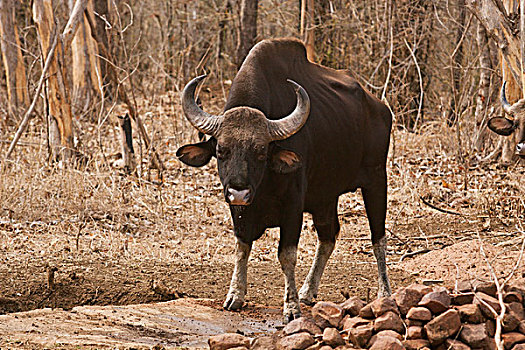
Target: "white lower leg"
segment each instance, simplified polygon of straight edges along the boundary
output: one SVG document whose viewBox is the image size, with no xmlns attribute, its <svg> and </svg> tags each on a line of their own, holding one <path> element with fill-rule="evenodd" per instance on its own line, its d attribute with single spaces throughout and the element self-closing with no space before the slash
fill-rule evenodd
<svg viewBox="0 0 525 350">
<path fill-rule="evenodd" d="M 247 244 L 237 239 L 236 244 L 236 258 L 234 270 L 228 294 L 224 306 L 226 309 L 233 310 L 240 308 L 243 304 L 247 289 L 247 266 L 249 257 L 251 250 L 251 244 Z"/>
<path fill-rule="evenodd" d="M 293 246 L 289 246 L 282 249 L 279 253 L 279 259 L 285 278 L 284 308 L 283 312 L 286 322 L 299 317 L 301 313 L 295 281 L 295 270 L 297 255 L 297 247 Z"/>
<path fill-rule="evenodd" d="M 373 251 L 376 258 L 378 270 L 378 297 L 388 296 L 391 295 L 391 290 L 389 281 L 387 273 L 386 256 L 386 252 L 387 242 L 386 237 L 382 237 L 377 243 L 373 244 Z"/>
<path fill-rule="evenodd" d="M 302 287 L 299 292 L 299 297 L 301 301 L 307 304 L 311 304 L 317 296 L 317 294 L 320 282 L 322 276 L 328 260 L 331 255 L 333 251 L 335 246 L 335 242 L 326 242 L 318 241 L 315 257 L 311 268 L 308 274 Z"/>
</svg>

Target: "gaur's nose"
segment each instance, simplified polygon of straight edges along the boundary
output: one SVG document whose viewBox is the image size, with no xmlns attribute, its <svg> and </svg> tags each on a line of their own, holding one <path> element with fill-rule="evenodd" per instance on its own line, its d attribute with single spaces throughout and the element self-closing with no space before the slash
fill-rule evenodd
<svg viewBox="0 0 525 350">
<path fill-rule="evenodd" d="M 227 197 L 230 204 L 235 205 L 248 205 L 250 202 L 251 193 L 250 189 L 248 189 L 238 190 L 230 187 L 227 191 L 228 193 Z"/>
<path fill-rule="evenodd" d="M 525 142 L 520 142 L 522 143 L 518 143 L 516 147 L 516 154 L 521 155 L 525 155 Z"/>
</svg>

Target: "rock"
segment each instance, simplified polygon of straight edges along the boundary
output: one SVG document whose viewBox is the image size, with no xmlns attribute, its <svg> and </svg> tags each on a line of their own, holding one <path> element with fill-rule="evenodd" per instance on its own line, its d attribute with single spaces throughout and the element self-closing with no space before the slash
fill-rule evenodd
<svg viewBox="0 0 525 350">
<path fill-rule="evenodd" d="M 400 312 L 403 316 L 407 314 L 408 311 L 419 303 L 423 296 L 420 290 L 408 287 L 399 289 L 394 298 Z"/>
<path fill-rule="evenodd" d="M 505 313 L 503 320 L 503 331 L 506 332 L 511 332 L 515 330 L 519 327 L 520 321 L 512 310 L 510 310 Z"/>
<path fill-rule="evenodd" d="M 370 304 L 373 313 L 375 317 L 378 317 L 390 311 L 392 312 L 399 313 L 399 310 L 394 299 L 390 296 L 386 297 L 384 297 L 377 299 L 371 303 Z"/>
<path fill-rule="evenodd" d="M 475 292 L 479 292 L 495 297 L 497 296 L 497 290 L 496 286 L 494 282 L 481 282 L 477 281 L 473 283 Z"/>
<path fill-rule="evenodd" d="M 454 290 L 460 293 L 468 293 L 473 291 L 473 286 L 471 282 L 470 281 L 462 280 L 463 281 L 458 281 Z"/>
<path fill-rule="evenodd" d="M 318 326 L 322 328 L 331 327 L 337 327 L 342 319 L 343 315 L 343 309 L 338 305 L 332 302 L 317 302 L 311 311 L 312 316 L 315 322 Z"/>
<path fill-rule="evenodd" d="M 474 348 L 479 348 L 484 347 L 489 337 L 486 327 L 485 323 L 481 324 L 464 324 L 459 337 L 463 342 Z"/>
<path fill-rule="evenodd" d="M 323 334 L 322 338 L 323 342 L 332 347 L 336 347 L 340 345 L 344 345 L 345 343 L 344 339 L 342 337 L 339 332 L 336 328 L 326 328 L 323 333 Z"/>
<path fill-rule="evenodd" d="M 514 302 L 512 302 L 507 305 L 507 306 L 509 310 L 513 311 L 515 315 L 520 321 L 525 320 L 525 315 L 524 308 L 522 303 Z"/>
<path fill-rule="evenodd" d="M 432 287 L 427 286 L 422 284 L 412 284 L 406 287 L 417 291 L 423 296 L 431 292 L 432 292 Z"/>
<path fill-rule="evenodd" d="M 422 326 L 427 322 L 416 320 L 406 319 L 406 321 L 405 321 L 407 326 Z"/>
<path fill-rule="evenodd" d="M 406 318 L 410 320 L 421 321 L 427 321 L 431 320 L 432 316 L 430 310 L 425 307 L 412 307 L 408 312 L 406 316 Z"/>
<path fill-rule="evenodd" d="M 512 291 L 514 292 L 509 292 L 504 295 L 504 302 L 507 303 L 516 302 L 522 304 L 523 304 L 523 298 L 522 294 L 516 291 Z"/>
<path fill-rule="evenodd" d="M 516 285 L 509 287 L 508 290 L 505 291 L 510 292 L 515 292 L 521 294 L 523 300 L 525 301 L 525 287 L 520 287 Z"/>
<path fill-rule="evenodd" d="M 369 341 L 372 335 L 373 331 L 373 327 L 369 324 L 370 325 L 363 325 L 350 329 L 349 334 L 349 340 L 355 345 L 361 348 L 365 347 Z"/>
<path fill-rule="evenodd" d="M 520 333 L 514 332 L 508 332 L 510 333 L 506 333 L 502 334 L 502 338 L 504 347 L 506 350 L 511 349 L 515 344 L 520 343 L 524 343 L 525 341 L 525 335 Z"/>
<path fill-rule="evenodd" d="M 494 320 L 490 320 L 490 319 L 484 323 L 486 327 L 487 335 L 488 333 L 489 337 L 494 337 L 495 333 L 496 325 Z"/>
<path fill-rule="evenodd" d="M 404 333 L 405 328 L 403 322 L 401 318 L 398 314 L 393 311 L 389 311 L 384 314 L 378 317 L 374 322 L 374 330 L 377 332 L 384 330 L 393 330 L 399 333 Z"/>
<path fill-rule="evenodd" d="M 240 346 L 242 347 L 229 348 L 229 350 L 248 350 L 250 349 L 244 346 Z"/>
<path fill-rule="evenodd" d="M 302 350 L 308 348 L 316 343 L 314 339 L 310 333 L 306 332 L 298 333 L 289 335 L 279 340 L 277 344 L 277 350 Z"/>
<path fill-rule="evenodd" d="M 224 350 L 233 348 L 238 347 L 245 347 L 250 348 L 250 339 L 242 335 L 235 333 L 226 333 L 214 336 L 213 336 L 208 339 L 208 343 L 211 350 Z"/>
<path fill-rule="evenodd" d="M 498 314 L 501 310 L 501 306 L 499 304 L 498 300 L 491 296 L 487 294 L 481 292 L 477 292 L 476 294 L 475 292 L 474 304 L 477 304 L 479 307 L 484 316 L 491 319 L 495 319 L 495 316 L 485 304 L 486 303 L 492 307 Z M 484 301 L 485 303 L 481 302 Z"/>
<path fill-rule="evenodd" d="M 461 321 L 463 322 L 474 323 L 476 324 L 484 322 L 485 320 L 478 305 L 474 304 L 464 304 L 466 305 L 459 306 L 457 309 L 460 315 Z"/>
<path fill-rule="evenodd" d="M 250 349 L 253 350 L 275 350 L 276 348 L 276 340 L 272 337 L 268 336 L 265 336 L 257 338 L 252 342 Z"/>
<path fill-rule="evenodd" d="M 441 287 L 434 290 L 434 291 L 427 294 L 422 298 L 418 305 L 426 307 L 435 315 L 439 314 L 443 312 L 449 308 L 451 304 L 451 298 L 448 292 L 445 287 Z"/>
<path fill-rule="evenodd" d="M 438 344 L 442 342 L 447 338 L 452 336 L 457 333 L 461 326 L 461 322 L 459 314 L 456 310 L 451 309 L 438 316 L 425 325 L 425 329 L 428 338 L 431 344 Z"/>
<path fill-rule="evenodd" d="M 453 339 L 446 339 L 444 344 L 446 349 L 449 350 L 471 350 L 471 348 L 467 345 L 463 343 L 460 341 Z"/>
<path fill-rule="evenodd" d="M 344 314 L 348 314 L 352 316 L 358 316 L 361 309 L 366 305 L 364 301 L 363 301 L 357 297 L 353 296 L 355 297 L 351 297 L 341 304 L 339 305 L 342 307 Z"/>
<path fill-rule="evenodd" d="M 525 344 L 517 344 L 511 349 L 514 350 L 525 350 Z"/>
<path fill-rule="evenodd" d="M 426 349 L 430 350 L 430 343 L 425 339 L 407 339 L 409 340 L 405 340 L 401 343 L 404 345 L 407 350 L 421 350 Z"/>
<path fill-rule="evenodd" d="M 424 328 L 419 326 L 411 326 L 407 328 L 407 330 L 406 335 L 407 339 L 420 339 L 424 337 Z"/>
<path fill-rule="evenodd" d="M 343 326 L 343 330 L 346 331 L 348 331 L 353 328 L 363 325 L 367 325 L 371 323 L 371 321 L 363 318 L 361 317 L 354 317 L 346 320 Z"/>
<path fill-rule="evenodd" d="M 333 350 L 333 348 L 331 346 L 325 345 L 318 348 L 320 350 Z"/>
<path fill-rule="evenodd" d="M 307 332 L 313 335 L 318 335 L 322 334 L 322 331 L 313 321 L 303 317 L 294 320 L 289 323 L 285 326 L 283 330 L 286 335 L 303 332 Z"/>
<path fill-rule="evenodd" d="M 371 304 L 367 304 L 360 310 L 359 315 L 359 316 L 363 318 L 370 319 L 374 318 L 374 314 L 372 310 Z"/>
<path fill-rule="evenodd" d="M 386 336 L 395 338 L 401 341 L 403 340 L 403 336 L 400 334 L 392 330 L 383 330 L 385 331 L 381 331 L 371 337 L 369 342 L 368 345 L 369 347 L 373 345 L 377 339 L 377 338 Z"/>
<path fill-rule="evenodd" d="M 378 337 L 374 344 L 368 349 L 373 350 L 405 350 L 403 343 L 399 340 L 393 337 L 388 336 L 384 336 L 382 337 Z"/>
<path fill-rule="evenodd" d="M 521 321 L 518 327 L 518 331 L 523 334 L 525 334 L 525 321 Z"/>
<path fill-rule="evenodd" d="M 450 302 L 454 305 L 459 305 L 470 304 L 473 302 L 474 294 L 472 293 L 468 293 L 470 294 L 453 294 L 451 295 L 452 301 Z"/>
</svg>

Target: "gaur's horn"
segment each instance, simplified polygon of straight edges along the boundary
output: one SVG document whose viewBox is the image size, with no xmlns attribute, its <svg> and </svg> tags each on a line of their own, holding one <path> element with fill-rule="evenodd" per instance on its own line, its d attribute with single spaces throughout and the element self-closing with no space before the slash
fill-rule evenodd
<svg viewBox="0 0 525 350">
<path fill-rule="evenodd" d="M 194 96 L 196 88 L 201 81 L 207 76 L 205 75 L 201 75 L 190 81 L 185 87 L 182 94 L 182 107 L 185 115 L 188 120 L 196 129 L 205 134 L 213 136 L 215 135 L 220 125 L 221 118 L 218 116 L 209 114 L 203 111 L 197 104 Z"/>
<path fill-rule="evenodd" d="M 510 115 L 514 115 L 513 114 L 511 110 L 511 105 L 507 100 L 505 90 L 506 85 L 506 81 L 504 81 L 503 85 L 502 85 L 500 98 L 502 106 L 505 112 Z"/>
<path fill-rule="evenodd" d="M 269 125 L 268 126 L 271 137 L 273 141 L 286 139 L 294 134 L 301 129 L 302 126 L 306 123 L 310 110 L 310 100 L 306 91 L 297 83 L 289 79 L 286 80 L 295 86 L 297 98 L 297 104 L 295 109 L 290 115 L 278 120 L 268 120 Z"/>
</svg>

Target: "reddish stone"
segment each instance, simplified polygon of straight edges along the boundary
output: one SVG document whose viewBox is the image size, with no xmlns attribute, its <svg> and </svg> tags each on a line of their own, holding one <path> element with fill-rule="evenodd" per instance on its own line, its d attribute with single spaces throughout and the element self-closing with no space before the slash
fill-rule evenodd
<svg viewBox="0 0 525 350">
<path fill-rule="evenodd" d="M 406 350 L 422 350 L 426 349 L 430 350 L 430 343 L 425 339 L 409 339 L 404 341 L 401 343 L 405 346 Z"/>
<path fill-rule="evenodd" d="M 406 319 L 406 324 L 408 327 L 413 326 L 422 326 L 427 322 L 416 320 Z"/>
<path fill-rule="evenodd" d="M 487 333 L 489 336 L 490 337 L 494 337 L 495 333 L 496 325 L 495 326 L 495 321 L 489 319 L 484 323 L 486 327 Z"/>
<path fill-rule="evenodd" d="M 489 336 L 486 328 L 486 324 L 464 324 L 462 329 L 460 333 L 460 339 L 465 343 L 472 347 L 477 348 L 483 347 L 486 343 Z"/>
<path fill-rule="evenodd" d="M 525 344 L 517 344 L 511 349 L 514 350 L 525 350 Z"/>
<path fill-rule="evenodd" d="M 430 310 L 424 307 L 412 307 L 408 312 L 406 318 L 412 320 L 423 321 L 427 321 L 431 320 L 432 316 Z"/>
<path fill-rule="evenodd" d="M 401 341 L 393 337 L 388 336 L 384 336 L 382 337 L 378 337 L 374 344 L 368 349 L 373 350 L 405 350 L 405 348 L 401 342 Z"/>
<path fill-rule="evenodd" d="M 447 350 L 471 350 L 471 348 L 467 345 L 457 340 L 453 339 L 446 339 L 444 345 Z"/>
<path fill-rule="evenodd" d="M 343 331 L 348 331 L 353 328 L 355 328 L 362 325 L 368 325 L 372 322 L 369 320 L 365 319 L 361 317 L 355 317 L 347 319 L 343 326 Z"/>
<path fill-rule="evenodd" d="M 318 350 L 333 350 L 333 348 L 332 347 L 327 345 L 321 346 L 319 344 L 315 344 L 318 346 Z M 311 347 L 306 349 L 307 350 L 311 350 L 309 349 L 315 346 L 315 345 Z"/>
<path fill-rule="evenodd" d="M 371 303 L 370 302 L 370 306 L 375 317 L 378 317 L 388 312 L 392 312 L 399 313 L 399 310 L 394 299 L 392 297 L 388 296 L 389 297 L 384 297 L 377 299 Z"/>
<path fill-rule="evenodd" d="M 518 327 L 518 331 L 523 334 L 525 334 L 525 321 L 521 321 Z"/>
<path fill-rule="evenodd" d="M 360 310 L 367 304 L 357 297 L 353 296 L 355 297 L 351 297 L 341 304 L 340 305 L 342 308 L 344 313 L 353 316 L 355 316 L 359 315 Z"/>
<path fill-rule="evenodd" d="M 423 296 L 431 292 L 432 292 L 432 287 L 420 284 L 412 284 L 406 287 L 417 291 Z"/>
<path fill-rule="evenodd" d="M 467 304 L 465 305 L 459 306 L 457 309 L 460 315 L 461 320 L 462 322 L 475 323 L 481 323 L 485 321 L 485 319 L 482 314 L 480 308 L 475 304 Z"/>
<path fill-rule="evenodd" d="M 525 320 L 525 315 L 524 308 L 522 303 L 514 302 L 510 302 L 512 303 L 507 304 L 507 308 L 513 312 L 514 312 L 515 315 L 520 321 Z"/>
<path fill-rule="evenodd" d="M 250 350 L 275 350 L 276 348 L 276 342 L 274 338 L 269 336 L 265 336 L 257 338 L 253 341 Z"/>
<path fill-rule="evenodd" d="M 374 330 L 377 332 L 384 330 L 393 330 L 399 333 L 404 333 L 404 325 L 402 320 L 398 314 L 392 311 L 389 311 L 384 314 L 378 317 L 374 322 Z"/>
<path fill-rule="evenodd" d="M 250 347 L 250 339 L 246 337 L 236 333 L 226 333 L 214 336 L 213 336 L 208 339 L 208 343 L 211 350 L 225 350 L 237 347 Z"/>
<path fill-rule="evenodd" d="M 440 287 L 442 288 L 437 288 L 432 292 L 425 295 L 421 300 L 418 305 L 426 307 L 434 314 L 439 314 L 443 312 L 449 308 L 451 304 L 451 298 L 446 288 Z"/>
<path fill-rule="evenodd" d="M 362 325 L 354 328 L 351 328 L 349 332 L 349 340 L 355 345 L 362 348 L 366 346 L 366 345 L 369 341 L 371 337 L 373 332 L 373 328 L 372 325 Z"/>
<path fill-rule="evenodd" d="M 507 303 L 515 302 L 523 304 L 523 298 L 522 294 L 516 291 L 512 291 L 514 292 L 509 292 L 504 295 L 504 302 Z"/>
<path fill-rule="evenodd" d="M 363 318 L 370 319 L 374 318 L 374 314 L 372 310 L 371 304 L 367 304 L 360 310 L 359 315 L 359 316 Z"/>
<path fill-rule="evenodd" d="M 372 336 L 371 340 L 370 338 L 369 346 L 373 345 L 373 343 L 378 337 L 387 336 L 395 338 L 401 340 L 403 340 L 403 336 L 400 334 L 392 330 L 383 330 Z"/>
<path fill-rule="evenodd" d="M 318 335 L 322 334 L 322 330 L 311 320 L 301 317 L 299 318 L 294 320 L 289 323 L 285 326 L 283 330 L 286 335 L 303 332 L 307 332 L 313 335 Z"/>
<path fill-rule="evenodd" d="M 249 350 L 249 348 L 244 346 L 240 346 L 240 347 L 229 348 L 228 350 Z"/>
<path fill-rule="evenodd" d="M 407 339 L 419 339 L 424 337 L 424 328 L 422 327 L 415 326 L 411 326 L 407 328 L 407 330 L 406 335 Z"/>
<path fill-rule="evenodd" d="M 315 341 L 311 334 L 307 332 L 298 333 L 292 334 L 281 339 L 279 341 L 277 344 L 277 350 L 288 350 L 305 349 L 315 344 Z"/>
<path fill-rule="evenodd" d="M 477 292 L 476 294 L 475 292 L 474 304 L 477 304 L 485 317 L 492 319 L 495 319 L 495 315 L 492 312 L 486 305 L 486 304 L 490 305 L 498 314 L 501 310 L 501 307 L 497 299 L 487 294 L 481 292 Z"/>
<path fill-rule="evenodd" d="M 461 305 L 470 304 L 472 303 L 474 298 L 474 293 L 472 292 L 468 292 L 470 293 L 461 294 L 463 293 L 457 294 L 451 294 L 452 301 L 450 302 L 454 305 Z"/>
<path fill-rule="evenodd" d="M 474 290 L 475 292 L 479 292 L 495 297 L 497 296 L 497 288 L 494 282 L 484 282 L 476 281 L 472 284 L 474 284 Z"/>
<path fill-rule="evenodd" d="M 345 343 L 344 339 L 342 337 L 339 332 L 336 328 L 326 328 L 323 333 L 322 339 L 324 343 L 325 343 L 330 346 L 335 347 L 339 346 L 340 345 L 344 345 Z"/>
<path fill-rule="evenodd" d="M 317 325 L 322 328 L 331 327 L 338 327 L 339 324 L 343 317 L 343 309 L 338 305 L 332 302 L 319 302 L 312 308 L 311 313 L 314 320 Z"/>
<path fill-rule="evenodd" d="M 406 288 L 402 288 L 398 290 L 394 297 L 396 303 L 398 307 L 401 314 L 406 315 L 409 309 L 417 305 L 420 301 L 423 296 L 420 290 L 408 287 Z"/>
<path fill-rule="evenodd" d="M 459 314 L 456 310 L 451 309 L 438 316 L 431 321 L 425 325 L 425 330 L 428 338 L 431 344 L 438 344 L 442 342 L 447 338 L 452 336 L 457 333 L 461 326 L 461 322 Z"/>
<path fill-rule="evenodd" d="M 519 327 L 520 321 L 516 316 L 512 310 L 508 310 L 505 314 L 503 320 L 503 331 L 506 332 L 511 332 L 515 330 Z"/>
<path fill-rule="evenodd" d="M 518 343 L 524 343 L 525 341 L 525 335 L 521 333 L 513 332 L 508 332 L 510 333 L 506 333 L 502 334 L 502 338 L 504 347 L 506 350 L 508 349 L 512 349 L 513 346 Z"/>
</svg>

